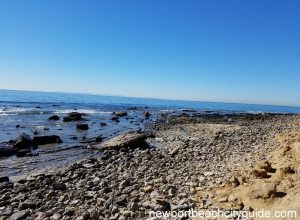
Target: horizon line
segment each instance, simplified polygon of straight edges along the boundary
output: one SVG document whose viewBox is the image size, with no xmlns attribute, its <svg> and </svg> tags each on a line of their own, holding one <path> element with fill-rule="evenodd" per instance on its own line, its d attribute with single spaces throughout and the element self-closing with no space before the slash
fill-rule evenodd
<svg viewBox="0 0 300 220">
<path fill-rule="evenodd" d="M 215 101 L 199 100 L 186 99 L 166 98 L 145 97 L 129 96 L 123 95 L 109 94 L 101 93 L 103 94 L 98 93 L 82 92 L 61 91 L 48 91 L 34 90 L 14 89 L 4 89 L 0 88 L 0 90 L 12 91 L 27 92 L 33 92 L 52 93 L 70 94 L 79 95 L 86 95 L 103 96 L 107 96 L 118 97 L 129 98 L 148 99 L 152 99 L 166 101 L 173 101 L 192 102 L 198 102 L 215 103 L 234 104 L 256 105 L 269 106 L 287 107 L 291 107 L 300 108 L 300 106 L 292 105 L 271 104 L 257 103 L 237 102 Z"/>
</svg>

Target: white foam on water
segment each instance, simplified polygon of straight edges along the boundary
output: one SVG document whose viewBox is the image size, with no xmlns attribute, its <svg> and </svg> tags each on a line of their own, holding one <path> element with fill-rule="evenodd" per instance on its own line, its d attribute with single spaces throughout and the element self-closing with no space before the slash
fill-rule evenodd
<svg viewBox="0 0 300 220">
<path fill-rule="evenodd" d="M 71 109 L 66 109 L 62 110 L 58 110 L 52 113 L 57 114 L 68 114 L 72 112 L 77 112 L 87 114 L 110 114 L 113 112 L 105 111 L 99 111 L 92 109 L 75 109 L 77 110 Z"/>
</svg>

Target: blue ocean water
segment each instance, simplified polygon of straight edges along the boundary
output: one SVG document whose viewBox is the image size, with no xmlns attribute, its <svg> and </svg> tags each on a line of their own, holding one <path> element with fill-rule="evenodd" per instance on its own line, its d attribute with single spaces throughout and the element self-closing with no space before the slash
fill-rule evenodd
<svg viewBox="0 0 300 220">
<path fill-rule="evenodd" d="M 138 98 L 114 96 L 83 94 L 60 93 L 56 92 L 36 92 L 28 91 L 6 90 L 0 90 L 0 107 L 4 107 L 12 105 L 17 105 L 21 103 L 26 106 L 39 105 L 49 105 L 49 107 L 55 104 L 68 108 L 78 107 L 79 106 L 85 109 L 89 109 L 116 110 L 131 107 L 149 107 L 153 109 L 178 110 L 181 109 L 195 109 L 201 111 L 205 110 L 237 112 L 254 112 L 252 113 L 261 112 L 284 113 L 300 113 L 300 107 L 280 106 L 270 105 L 248 104 L 230 103 L 212 102 L 192 101 L 170 100 L 143 98 Z"/>
</svg>

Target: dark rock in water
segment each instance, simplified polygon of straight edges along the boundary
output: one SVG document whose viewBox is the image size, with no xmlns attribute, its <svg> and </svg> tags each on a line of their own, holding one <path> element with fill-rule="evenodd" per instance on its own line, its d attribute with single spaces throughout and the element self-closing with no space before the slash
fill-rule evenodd
<svg viewBox="0 0 300 220">
<path fill-rule="evenodd" d="M 27 134 L 23 133 L 18 137 L 14 143 L 14 148 L 16 155 L 16 156 L 20 157 L 27 156 L 27 154 L 31 153 L 31 149 L 33 149 L 37 148 L 35 144 L 32 142 L 31 137 Z"/>
<path fill-rule="evenodd" d="M 60 137 L 56 135 L 51 135 L 47 136 L 37 136 L 33 137 L 33 143 L 36 145 L 42 145 L 51 144 L 58 143 L 62 143 L 62 141 Z"/>
<path fill-rule="evenodd" d="M 69 115 L 63 118 L 63 121 L 65 122 L 78 121 L 83 120 L 85 119 L 81 117 L 87 115 L 83 113 L 74 112 L 70 112 L 72 113 L 69 113 Z"/>
<path fill-rule="evenodd" d="M 121 148 L 125 148 L 127 147 L 134 148 L 143 146 L 145 143 L 146 135 L 142 133 L 134 132 L 126 132 L 124 133 L 123 133 L 96 146 L 96 148 L 101 149 L 112 149 L 117 148 L 115 149 Z"/>
<path fill-rule="evenodd" d="M 54 104 L 51 106 L 56 107 L 61 106 L 57 104 Z"/>
<path fill-rule="evenodd" d="M 150 116 L 150 113 L 148 112 L 144 112 L 144 116 L 147 120 Z"/>
<path fill-rule="evenodd" d="M 78 124 L 76 125 L 77 129 L 82 130 L 88 130 L 89 128 L 88 124 Z"/>
<path fill-rule="evenodd" d="M 54 182 L 52 186 L 54 190 L 66 190 L 67 188 L 65 184 L 60 182 Z"/>
<path fill-rule="evenodd" d="M 59 116 L 55 115 L 53 115 L 49 117 L 48 120 L 59 120 L 60 119 Z"/>
<path fill-rule="evenodd" d="M 17 126 L 16 124 L 16 128 L 20 128 L 20 127 L 19 123 Z"/>
<path fill-rule="evenodd" d="M 5 182 L 9 182 L 9 177 L 5 176 L 0 176 L 0 183 Z"/>
<path fill-rule="evenodd" d="M 101 121 L 100 126 L 105 127 L 103 126 L 107 126 L 107 123 L 103 122 L 102 123 Z"/>
<path fill-rule="evenodd" d="M 0 157 L 8 157 L 14 155 L 15 153 L 14 147 L 12 143 L 8 143 L 6 142 L 4 143 L 0 143 Z"/>
<path fill-rule="evenodd" d="M 34 107 L 37 109 L 41 109 L 41 107 L 39 106 Z"/>
<path fill-rule="evenodd" d="M 34 131 L 33 133 L 34 135 L 38 135 L 40 133 L 38 131 Z"/>
<path fill-rule="evenodd" d="M 119 122 L 119 117 L 118 116 L 114 116 L 110 119 L 117 122 Z"/>
<path fill-rule="evenodd" d="M 121 112 L 123 111 L 119 112 L 115 112 L 112 114 L 118 117 L 123 117 L 128 115 L 127 112 Z"/>
</svg>

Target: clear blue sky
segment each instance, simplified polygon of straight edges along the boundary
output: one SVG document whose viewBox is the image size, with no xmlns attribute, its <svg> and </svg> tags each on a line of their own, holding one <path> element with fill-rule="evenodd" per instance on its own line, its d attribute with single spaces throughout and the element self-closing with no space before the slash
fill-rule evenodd
<svg viewBox="0 0 300 220">
<path fill-rule="evenodd" d="M 59 91 L 122 95 L 126 96 L 215 101 L 295 105 L 300 106 L 300 1 L 296 0 L 170 0 L 80 0 L 0 0 L 0 88 L 45 91 Z"/>
</svg>

